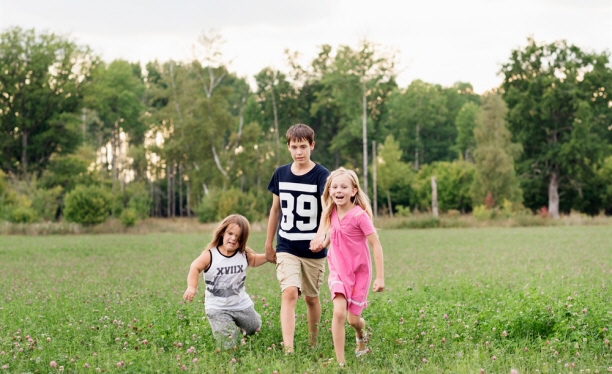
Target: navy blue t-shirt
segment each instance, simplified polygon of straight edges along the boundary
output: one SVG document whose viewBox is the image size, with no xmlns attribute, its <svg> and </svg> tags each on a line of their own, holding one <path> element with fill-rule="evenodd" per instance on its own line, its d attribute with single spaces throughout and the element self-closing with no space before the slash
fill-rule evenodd
<svg viewBox="0 0 612 374">
<path fill-rule="evenodd" d="M 317 252 L 312 252 L 309 247 L 311 240 L 315 238 L 319 225 L 322 213 L 321 198 L 329 172 L 326 168 L 318 164 L 306 174 L 297 176 L 291 172 L 291 164 L 286 164 L 276 169 L 268 186 L 268 190 L 280 197 L 281 212 L 277 234 L 276 252 L 287 252 L 299 257 L 310 258 L 322 258 L 327 256 L 327 249 Z"/>
</svg>

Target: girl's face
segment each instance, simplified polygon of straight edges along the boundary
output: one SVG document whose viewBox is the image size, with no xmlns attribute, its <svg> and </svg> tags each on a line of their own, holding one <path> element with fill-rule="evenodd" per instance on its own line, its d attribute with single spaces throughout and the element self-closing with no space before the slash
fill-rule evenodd
<svg viewBox="0 0 612 374">
<path fill-rule="evenodd" d="M 334 178 L 331 183 L 329 192 L 334 202 L 338 206 L 346 206 L 352 203 L 351 198 L 355 196 L 358 190 L 357 188 L 353 186 L 352 180 L 346 175 L 339 175 Z"/>
<path fill-rule="evenodd" d="M 238 225 L 234 224 L 230 224 L 225 231 L 223 238 L 223 246 L 225 250 L 229 252 L 233 252 L 237 250 L 239 246 L 240 237 L 242 233 L 241 229 Z"/>
</svg>

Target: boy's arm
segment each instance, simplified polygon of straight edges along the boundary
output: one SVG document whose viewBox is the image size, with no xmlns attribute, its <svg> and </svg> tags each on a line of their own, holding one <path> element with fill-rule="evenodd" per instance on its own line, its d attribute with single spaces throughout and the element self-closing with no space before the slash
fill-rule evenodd
<svg viewBox="0 0 612 374">
<path fill-rule="evenodd" d="M 329 245 L 329 235 L 327 235 L 328 229 L 320 222 L 315 238 L 310 242 L 310 249 L 314 252 L 318 252 Z M 324 207 L 322 197 L 321 198 L 321 206 Z"/>
<path fill-rule="evenodd" d="M 276 263 L 276 251 L 273 245 L 274 241 L 278 228 L 281 211 L 280 199 L 278 195 L 273 194 L 273 198 L 272 207 L 271 207 L 268 221 L 266 241 L 265 244 L 265 255 L 268 262 Z"/>
<path fill-rule="evenodd" d="M 183 296 L 183 300 L 192 301 L 195 295 L 197 290 L 199 274 L 210 265 L 211 255 L 209 250 L 205 250 L 201 255 L 192 262 L 188 275 L 187 280 L 188 286 Z"/>
<path fill-rule="evenodd" d="M 366 237 L 369 243 L 373 250 L 374 254 L 374 259 L 376 270 L 376 276 L 373 287 L 375 292 L 382 292 L 385 286 L 384 279 L 384 267 L 383 250 L 376 231 Z"/>
</svg>

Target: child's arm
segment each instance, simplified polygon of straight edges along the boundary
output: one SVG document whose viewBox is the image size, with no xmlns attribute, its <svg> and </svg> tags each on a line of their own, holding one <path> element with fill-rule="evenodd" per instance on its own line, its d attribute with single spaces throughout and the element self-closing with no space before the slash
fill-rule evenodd
<svg viewBox="0 0 612 374">
<path fill-rule="evenodd" d="M 330 239 L 329 232 L 330 231 L 323 227 L 321 224 L 317 233 L 317 237 L 310 242 L 310 247 L 311 251 L 315 252 L 319 252 L 320 251 L 324 248 L 329 246 L 330 244 Z M 319 232 L 322 232 L 321 236 L 319 236 Z"/>
<path fill-rule="evenodd" d="M 273 245 L 276 234 L 278 228 L 281 211 L 281 205 L 279 196 L 273 193 L 273 201 L 269 216 L 267 230 L 267 235 L 265 243 L 265 255 L 268 261 L 271 262 L 276 263 L 276 251 Z"/>
<path fill-rule="evenodd" d="M 319 225 L 315 238 L 311 241 L 309 246 L 311 251 L 318 252 L 329 245 L 329 239 L 328 228 L 326 228 L 322 221 Z M 325 207 L 322 197 L 321 198 L 321 207 Z M 322 210 L 325 211 L 325 209 Z"/>
<path fill-rule="evenodd" d="M 187 278 L 188 286 L 183 296 L 183 300 L 192 301 L 195 295 L 197 290 L 199 274 L 210 265 L 211 258 L 211 254 L 209 250 L 205 250 L 201 255 L 192 262 Z"/>
<path fill-rule="evenodd" d="M 262 265 L 268 262 L 268 260 L 266 256 L 266 254 L 259 254 L 254 252 L 251 248 L 247 246 L 246 251 L 249 266 L 252 267 L 257 267 Z"/>
<path fill-rule="evenodd" d="M 374 254 L 374 258 L 376 270 L 376 276 L 373 287 L 375 292 L 382 292 L 385 286 L 384 279 L 384 267 L 383 250 L 376 231 L 366 237 L 369 243 L 373 250 Z"/>
</svg>

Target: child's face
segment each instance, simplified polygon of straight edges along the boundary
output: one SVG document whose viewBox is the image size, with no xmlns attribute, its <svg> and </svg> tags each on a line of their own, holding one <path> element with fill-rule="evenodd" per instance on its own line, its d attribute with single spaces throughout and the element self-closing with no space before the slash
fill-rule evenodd
<svg viewBox="0 0 612 374">
<path fill-rule="evenodd" d="M 288 148 L 291 154 L 292 158 L 295 163 L 304 165 L 310 163 L 310 154 L 314 147 L 314 141 L 311 145 L 307 140 L 303 140 L 297 141 L 291 140 L 288 145 Z"/>
<path fill-rule="evenodd" d="M 223 246 L 225 250 L 229 252 L 233 252 L 237 250 L 239 246 L 240 239 L 242 232 L 241 228 L 235 224 L 230 224 L 227 228 L 223 236 Z"/>
<path fill-rule="evenodd" d="M 339 175 L 334 178 L 331 182 L 329 192 L 334 202 L 338 206 L 344 206 L 351 203 L 351 197 L 355 196 L 358 190 L 353 184 L 350 178 L 346 175 Z"/>
</svg>

